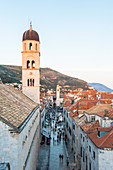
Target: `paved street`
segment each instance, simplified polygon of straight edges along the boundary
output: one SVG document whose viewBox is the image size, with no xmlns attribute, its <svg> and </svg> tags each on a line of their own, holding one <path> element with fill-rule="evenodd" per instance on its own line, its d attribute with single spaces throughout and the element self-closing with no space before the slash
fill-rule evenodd
<svg viewBox="0 0 113 170">
<path fill-rule="evenodd" d="M 57 134 L 57 133 L 56 131 L 54 135 L 52 130 L 51 136 L 52 136 L 50 148 L 50 159 L 49 166 L 49 170 L 55 170 L 53 169 L 57 170 L 61 169 L 59 170 L 64 170 L 68 169 L 66 159 L 66 155 L 64 145 L 63 141 L 64 142 L 62 138 L 57 142 L 58 141 L 53 141 L 53 136 L 56 140 L 57 136 L 56 138 Z M 63 154 L 63 160 L 59 158 L 60 153 L 62 156 Z"/>
<path fill-rule="evenodd" d="M 42 145 L 40 145 L 39 158 L 38 156 L 37 166 L 37 170 L 68 170 L 72 169 L 70 170 L 76 169 L 71 165 L 75 162 L 74 161 L 73 153 L 71 153 L 70 149 L 65 147 L 65 141 L 63 139 L 63 128 L 62 123 L 58 124 L 56 124 L 57 120 L 56 115 L 55 113 L 55 119 L 50 121 L 50 123 L 49 128 L 51 132 L 51 136 L 50 145 L 47 145 L 46 142 Z M 69 157 L 69 164 L 67 167 L 67 157 Z M 63 159 L 59 157 L 60 154 L 63 155 Z"/>
</svg>

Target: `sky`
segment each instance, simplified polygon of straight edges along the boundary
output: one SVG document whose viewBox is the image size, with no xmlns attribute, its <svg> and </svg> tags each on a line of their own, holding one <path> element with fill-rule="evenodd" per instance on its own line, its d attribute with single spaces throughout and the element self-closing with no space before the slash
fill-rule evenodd
<svg viewBox="0 0 113 170">
<path fill-rule="evenodd" d="M 40 41 L 40 48 L 41 52 L 40 61 L 40 67 L 48 67 L 70 76 L 72 76 L 86 81 L 90 83 L 92 82 L 101 83 L 113 89 L 113 0 L 31 0 L 21 0 L 17 1 L 13 0 L 5 0 L 0 2 L 0 64 L 11 65 L 22 65 L 22 37 L 24 32 L 30 28 L 30 21 L 32 21 L 32 28 L 39 33 Z"/>
</svg>

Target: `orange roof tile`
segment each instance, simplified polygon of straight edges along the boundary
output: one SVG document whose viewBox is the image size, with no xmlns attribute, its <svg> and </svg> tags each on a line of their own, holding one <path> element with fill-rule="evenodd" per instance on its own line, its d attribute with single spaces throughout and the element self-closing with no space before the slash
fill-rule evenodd
<svg viewBox="0 0 113 170">
<path fill-rule="evenodd" d="M 97 128 L 100 127 L 99 122 L 97 119 L 95 122 L 87 124 L 83 126 L 80 127 L 86 132 L 92 132 L 97 131 Z"/>
<path fill-rule="evenodd" d="M 112 131 L 110 131 L 101 137 L 98 137 L 98 131 L 94 132 L 95 133 L 88 134 L 88 136 L 97 147 L 102 148 L 113 148 L 113 125 L 111 130 Z"/>
<path fill-rule="evenodd" d="M 77 111 L 73 113 L 74 112 L 71 112 L 69 113 L 70 117 L 74 117 L 78 116 L 78 112 Z"/>
</svg>

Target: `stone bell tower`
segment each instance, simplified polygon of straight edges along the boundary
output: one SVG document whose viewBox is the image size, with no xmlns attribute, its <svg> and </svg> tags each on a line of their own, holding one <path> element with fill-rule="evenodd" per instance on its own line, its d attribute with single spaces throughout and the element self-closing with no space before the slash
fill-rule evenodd
<svg viewBox="0 0 113 170">
<path fill-rule="evenodd" d="M 22 42 L 22 91 L 24 94 L 35 102 L 38 103 L 40 103 L 40 74 L 39 70 L 40 68 L 40 45 L 39 36 L 37 32 L 33 30 L 32 29 L 32 24 L 30 24 L 30 29 L 24 32 Z"/>
<path fill-rule="evenodd" d="M 60 106 L 60 87 L 61 86 L 57 85 L 56 90 L 56 106 Z"/>
</svg>

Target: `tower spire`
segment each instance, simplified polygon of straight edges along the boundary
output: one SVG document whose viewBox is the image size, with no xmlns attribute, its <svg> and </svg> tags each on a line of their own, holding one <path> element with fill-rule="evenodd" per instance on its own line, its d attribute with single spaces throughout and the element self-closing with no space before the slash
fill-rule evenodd
<svg viewBox="0 0 113 170">
<path fill-rule="evenodd" d="M 32 20 L 30 23 L 30 30 L 32 30 Z"/>
</svg>

